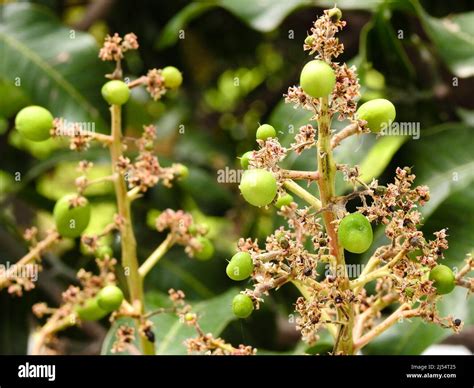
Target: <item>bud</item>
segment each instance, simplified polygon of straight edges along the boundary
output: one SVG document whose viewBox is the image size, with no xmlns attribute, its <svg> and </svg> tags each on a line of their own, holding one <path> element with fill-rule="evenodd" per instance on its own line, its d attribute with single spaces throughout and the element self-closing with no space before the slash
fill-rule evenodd
<svg viewBox="0 0 474 388">
<path fill-rule="evenodd" d="M 329 10 L 328 15 L 330 18 L 332 22 L 336 22 L 340 20 L 342 17 L 342 12 L 338 7 L 337 9 L 336 7 Z"/>
</svg>

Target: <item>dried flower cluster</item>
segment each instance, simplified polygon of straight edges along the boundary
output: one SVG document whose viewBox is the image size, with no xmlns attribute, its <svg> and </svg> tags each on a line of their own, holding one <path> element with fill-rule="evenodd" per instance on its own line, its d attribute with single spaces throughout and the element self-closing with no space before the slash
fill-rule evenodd
<svg viewBox="0 0 474 388">
<path fill-rule="evenodd" d="M 110 105 L 111 119 L 111 134 L 101 134 L 83 127 L 82 123 L 70 123 L 62 118 L 54 118 L 49 136 L 70 139 L 70 150 L 85 151 L 94 141 L 109 150 L 111 162 L 111 175 L 93 179 L 87 177 L 93 166 L 92 162 L 85 160 L 79 161 L 77 169 L 80 175 L 74 180 L 78 195 L 68 197 L 69 206 L 60 203 L 58 214 L 54 211 L 56 228 L 46 233 L 40 241 L 36 227 L 25 230 L 25 239 L 30 245 L 30 251 L 14 265 L 0 272 L 0 289 L 8 288 L 9 293 L 19 295 L 34 288 L 37 275 L 41 268 L 41 256 L 64 237 L 74 238 L 79 237 L 83 248 L 96 257 L 98 274 L 80 268 L 77 274 L 77 283 L 68 287 L 62 294 L 62 303 L 57 309 L 40 302 L 32 308 L 38 319 L 47 319 L 33 336 L 33 354 L 55 354 L 65 351 L 64 344 L 55 334 L 69 327 L 78 325 L 84 320 L 98 320 L 108 315 L 111 322 L 121 317 L 129 317 L 135 321 L 136 328 L 121 326 L 117 332 L 118 340 L 112 351 L 119 352 L 130 349 L 139 354 L 154 354 L 155 335 L 150 315 L 144 308 L 143 280 L 148 273 L 174 244 L 182 245 L 190 257 L 195 256 L 207 247 L 206 255 L 201 254 L 200 259 L 209 259 L 213 252 L 212 243 L 203 236 L 209 231 L 204 225 L 195 224 L 192 217 L 182 211 L 164 210 L 156 221 L 157 231 L 167 231 L 166 239 L 140 264 L 137 257 L 136 242 L 131 217 L 131 203 L 160 182 L 169 188 L 174 180 L 187 178 L 188 169 L 179 163 L 164 168 L 155 153 L 156 129 L 153 125 L 144 126 L 142 135 L 136 139 L 123 136 L 121 125 L 121 106 L 128 101 L 128 88 L 144 85 L 155 100 L 167 92 L 161 70 L 152 69 L 148 74 L 126 85 L 122 82 L 109 82 L 105 85 L 119 85 L 119 89 L 109 89 L 111 93 L 101 93 Z M 113 182 L 117 203 L 117 212 L 101 232 L 92 235 L 84 233 L 90 221 L 90 206 L 84 195 L 88 187 L 101 182 Z M 123 79 L 121 63 L 125 53 L 139 47 L 136 35 L 131 32 L 122 38 L 117 33 L 106 38 L 98 57 L 105 61 L 116 61 L 115 71 L 105 77 L 117 80 Z M 121 246 L 121 266 L 117 266 L 112 248 L 105 243 L 103 237 L 119 234 Z M 183 302 L 184 294 L 172 291 L 169 296 L 175 303 L 173 310 L 182 315 L 191 308 Z M 123 269 L 128 288 L 128 300 L 124 300 L 124 292 L 116 286 L 115 269 Z M 206 334 L 209 346 L 230 349 L 223 341 Z M 136 148 L 137 154 L 132 161 L 126 154 L 131 141 Z M 139 340 L 139 346 L 132 349 L 135 338 Z M 177 69 L 170 67 L 175 76 L 180 74 Z M 173 81 L 173 88 L 180 86 Z M 193 324 L 199 327 L 196 319 Z M 237 351 L 244 352 L 246 347 Z"/>
<path fill-rule="evenodd" d="M 331 66 L 336 76 L 335 88 L 329 98 L 312 98 L 298 86 L 291 86 L 285 96 L 286 102 L 313 112 L 312 120 L 317 121 L 318 127 L 308 124 L 301 127 L 289 149 L 282 147 L 277 139 L 258 140 L 259 149 L 252 152 L 249 158 L 249 168 L 265 169 L 272 172 L 277 181 L 279 196 L 291 192 L 307 202 L 306 206 L 293 202 L 281 208 L 278 214 L 286 219 L 288 227 L 281 227 L 267 237 L 263 249 L 257 240 L 240 239 L 237 251 L 250 253 L 253 262 L 252 287 L 241 292 L 251 298 L 257 309 L 263 300 L 263 296 L 287 283 L 293 283 L 303 295 L 294 303 L 297 314 L 296 327 L 301 333 L 302 339 L 312 345 L 319 339 L 318 332 L 325 328 L 334 336 L 334 354 L 353 354 L 399 320 L 416 317 L 458 332 L 462 327 L 462 321 L 451 316 L 441 317 L 435 304 L 441 298 L 428 276 L 431 269 L 441 262 L 448 247 L 446 228 L 436 232 L 433 239 L 428 239 L 419 229 L 422 224 L 422 215 L 419 209 L 431 198 L 427 186 L 414 186 L 415 177 L 410 168 L 396 168 L 394 182 L 382 187 L 376 179 L 367 185 L 361 180 L 358 166 L 336 165 L 332 160 L 332 152 L 346 137 L 369 132 L 364 121 L 355 116 L 360 90 L 355 68 L 331 61 L 343 52 L 343 47 L 335 34 L 345 26 L 345 22 L 330 16 L 334 10 L 328 10 L 315 22 L 303 48 Z M 390 243 L 377 248 L 361 272 L 352 280 L 348 273 L 343 250 L 337 234 L 340 222 L 348 213 L 345 206 L 352 200 L 358 200 L 357 210 L 373 223 L 382 225 Z M 314 173 L 281 169 L 278 164 L 292 151 L 298 154 L 317 146 L 319 170 Z M 353 185 L 354 191 L 344 196 L 326 195 L 337 173 L 343 174 L 345 180 Z M 465 266 L 456 276 L 456 284 L 472 291 L 473 279 L 465 276 L 474 269 L 472 258 L 468 257 Z M 318 183 L 321 200 L 294 183 L 295 179 Z M 328 127 L 333 117 L 343 120 L 350 119 L 350 124 L 336 134 Z M 399 302 L 399 307 L 386 319 L 382 320 L 382 309 Z M 375 280 L 375 291 L 369 295 L 364 285 Z"/>
<path fill-rule="evenodd" d="M 220 355 L 253 355 L 257 351 L 250 346 L 240 345 L 236 348 L 229 344 L 220 338 L 216 338 L 210 333 L 204 332 L 199 323 L 199 314 L 192 311 L 192 306 L 186 302 L 184 291 L 171 289 L 168 292 L 172 306 L 167 308 L 161 308 L 148 314 L 149 317 L 161 314 L 171 314 L 176 316 L 181 323 L 192 327 L 196 330 L 197 336 L 186 340 L 182 345 L 186 347 L 189 354 Z M 119 353 L 127 351 L 137 351 L 134 345 L 135 339 L 135 329 L 123 323 L 116 332 L 115 342 L 112 347 L 114 353 Z M 148 330 L 152 329 L 152 323 L 148 320 Z"/>
<path fill-rule="evenodd" d="M 139 46 L 138 42 L 137 37 L 134 33 L 129 33 L 124 36 L 123 39 L 116 33 L 113 36 L 107 35 L 103 47 L 100 49 L 99 56 L 103 61 L 119 61 L 124 58 L 124 53 L 130 50 L 136 50 Z"/>
<path fill-rule="evenodd" d="M 122 79 L 122 71 L 121 60 L 123 59 L 124 53 L 130 50 L 136 50 L 139 46 L 136 35 L 132 33 L 127 34 L 122 38 L 116 33 L 112 36 L 107 36 L 105 40 L 104 45 L 101 49 L 99 54 L 99 58 L 104 61 L 116 61 L 116 67 L 113 73 L 107 75 L 108 78 L 115 79 Z M 138 78 L 130 83 L 130 87 L 135 87 L 139 85 L 145 85 L 146 89 L 155 101 L 160 99 L 168 90 L 165 84 L 161 69 L 150 69 L 146 75 Z"/>
</svg>

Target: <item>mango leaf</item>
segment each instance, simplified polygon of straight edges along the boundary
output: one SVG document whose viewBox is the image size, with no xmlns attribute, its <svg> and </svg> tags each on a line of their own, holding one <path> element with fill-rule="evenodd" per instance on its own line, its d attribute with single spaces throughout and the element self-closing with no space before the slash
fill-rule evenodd
<svg viewBox="0 0 474 388">
<path fill-rule="evenodd" d="M 82 175 L 77 169 L 77 162 L 68 162 L 64 161 L 58 165 L 52 172 L 41 176 L 38 180 L 36 189 L 38 193 L 52 200 L 57 200 L 67 194 L 76 190 L 75 179 Z M 104 181 L 87 187 L 84 194 L 89 197 L 94 196 L 112 194 L 114 191 L 112 181 Z M 110 165 L 97 163 L 87 172 L 87 177 L 90 181 L 102 178 L 111 175 L 111 169 Z"/>
<path fill-rule="evenodd" d="M 408 142 L 403 150 L 404 154 L 409 155 L 405 163 L 414 166 L 414 171 L 417 176 L 416 183 L 428 185 L 430 189 L 430 201 L 420 209 L 426 218 L 445 200 L 453 193 L 471 187 L 474 181 L 474 156 L 471 150 L 467 145 L 471 143 L 474 132 L 474 127 L 463 124 L 453 123 L 447 123 L 425 130 L 420 140 Z"/>
<path fill-rule="evenodd" d="M 294 0 L 290 1 L 280 0 L 275 1 L 267 0 L 242 0 L 238 1 L 232 0 L 216 0 L 214 1 L 196 1 L 189 4 L 179 11 L 167 24 L 163 30 L 157 44 L 158 48 L 165 48 L 174 44 L 178 41 L 180 30 L 182 30 L 194 19 L 211 9 L 218 7 L 222 7 L 233 14 L 255 30 L 262 32 L 268 32 L 273 30 L 279 26 L 287 16 L 297 9 L 303 7 L 314 7 L 316 6 L 330 8 L 334 7 L 335 1 L 321 1 L 316 4 L 312 1 L 308 0 Z M 380 5 L 380 0 L 342 0 L 337 2 L 338 6 L 343 9 L 363 9 L 373 11 Z M 407 2 L 407 0 L 401 0 L 390 3 L 398 6 Z"/>
<path fill-rule="evenodd" d="M 172 45 L 178 41 L 180 30 L 183 30 L 190 21 L 196 18 L 206 11 L 216 6 L 215 2 L 194 2 L 187 5 L 171 18 L 161 33 L 157 46 L 160 48 L 165 48 Z"/>
<path fill-rule="evenodd" d="M 403 136 L 386 136 L 377 140 L 377 141 L 365 157 L 360 164 L 361 178 L 366 183 L 370 182 L 373 178 L 377 178 L 383 171 L 390 162 L 392 158 L 399 149 L 408 138 Z"/>
<path fill-rule="evenodd" d="M 474 12 L 465 13 L 461 15 L 440 19 L 432 17 L 425 12 L 417 0 L 411 0 L 414 6 L 420 19 L 424 29 L 437 49 L 441 57 L 452 72 L 459 77 L 464 78 L 470 77 L 474 75 L 474 32 L 472 27 L 474 24 Z"/>
<path fill-rule="evenodd" d="M 156 339 L 155 346 L 157 354 L 180 355 L 188 354 L 183 342 L 188 338 L 192 338 L 196 336 L 195 329 L 181 322 L 175 314 L 167 313 L 165 314 L 158 314 L 150 318 L 154 324 L 154 331 Z M 235 289 L 231 289 L 217 297 L 193 304 L 193 311 L 197 313 L 199 317 L 199 322 L 204 332 L 213 334 L 216 338 L 234 318 L 231 308 L 232 299 L 239 291 Z M 111 349 L 115 339 L 115 334 L 118 327 L 123 324 L 134 325 L 134 322 L 127 318 L 121 318 L 114 323 L 108 333 L 104 341 L 102 349 L 102 354 L 112 354 Z M 168 297 L 163 294 L 155 292 L 147 295 L 147 310 L 152 311 L 164 307 L 170 307 L 170 303 Z"/>
<path fill-rule="evenodd" d="M 54 116 L 61 116 L 70 122 L 90 122 L 95 124 L 97 130 L 103 129 L 105 125 L 97 106 L 103 106 L 103 112 L 107 109 L 100 96 L 100 89 L 103 77 L 107 71 L 105 66 L 98 58 L 98 48 L 92 36 L 62 26 L 58 20 L 45 8 L 27 3 L 3 5 L 0 9 L 2 16 L 0 27 L 0 77 L 9 83 L 21 86 L 33 103 L 40 104 L 51 110 Z"/>
<path fill-rule="evenodd" d="M 415 76 L 415 70 L 406 53 L 400 40 L 397 36 L 395 31 L 390 22 L 391 16 L 391 11 L 386 7 L 382 7 L 374 16 L 370 24 L 371 28 L 367 33 L 366 42 L 369 61 L 372 62 L 375 68 L 383 68 L 388 70 L 392 69 L 392 74 L 390 78 L 393 83 L 397 77 L 399 82 L 406 86 L 407 79 L 413 79 Z"/>
</svg>

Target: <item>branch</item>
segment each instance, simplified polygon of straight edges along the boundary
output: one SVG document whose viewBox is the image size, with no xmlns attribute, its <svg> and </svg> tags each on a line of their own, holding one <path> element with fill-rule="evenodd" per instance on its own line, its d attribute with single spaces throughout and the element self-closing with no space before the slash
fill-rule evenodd
<svg viewBox="0 0 474 388">
<path fill-rule="evenodd" d="M 396 293 L 391 293 L 393 294 L 388 294 L 378 299 L 373 303 L 371 307 L 366 310 L 355 318 L 355 323 L 353 335 L 355 341 L 362 336 L 363 331 L 365 323 L 370 316 L 374 316 L 385 308 L 392 303 L 397 300 L 399 295 Z"/>
<path fill-rule="evenodd" d="M 337 147 L 341 142 L 343 140 L 357 133 L 361 133 L 360 128 L 357 122 L 350 124 L 334 135 L 333 136 L 331 140 L 331 148 L 333 149 Z"/>
<path fill-rule="evenodd" d="M 318 171 L 306 171 L 288 170 L 282 169 L 280 171 L 283 177 L 288 179 L 299 180 L 303 180 L 316 181 L 318 180 L 320 176 Z"/>
<path fill-rule="evenodd" d="M 354 346 L 356 350 L 360 350 L 362 348 L 375 338 L 381 334 L 395 324 L 401 319 L 406 318 L 410 318 L 418 315 L 420 309 L 410 309 L 411 307 L 409 303 L 405 303 L 400 306 L 396 311 L 389 316 L 381 323 L 375 327 L 355 342 Z"/>
<path fill-rule="evenodd" d="M 23 257 L 11 267 L 6 271 L 1 273 L 0 280 L 0 289 L 1 289 L 7 286 L 12 276 L 13 272 L 17 272 L 18 267 L 20 267 L 29 264 L 39 258 L 42 253 L 52 245 L 58 241 L 59 241 L 60 237 L 59 232 L 55 231 L 49 234 L 48 234 L 46 238 L 41 241 L 35 246 Z"/>
<path fill-rule="evenodd" d="M 57 310 L 49 319 L 47 323 L 37 332 L 33 335 L 33 344 L 31 354 L 34 355 L 39 355 L 43 354 L 42 351 L 47 342 L 51 339 L 51 336 L 60 331 L 72 326 L 75 326 L 77 322 L 77 313 L 71 313 L 65 316 L 61 316 L 63 312 L 61 310 Z"/>
<path fill-rule="evenodd" d="M 113 140 L 112 136 L 99 133 L 95 132 L 90 132 L 90 136 L 95 140 L 99 141 L 101 143 L 108 146 L 112 144 Z"/>
<path fill-rule="evenodd" d="M 143 85 L 147 83 L 148 77 L 146 76 L 142 76 L 128 83 L 127 86 L 131 89 L 135 87 Z"/>
<path fill-rule="evenodd" d="M 474 269 L 474 259 L 471 257 L 466 260 L 466 264 L 457 272 L 456 276 L 456 280 L 459 280 L 467 274 L 472 270 Z"/>
<path fill-rule="evenodd" d="M 121 252 L 122 266 L 128 271 L 127 282 L 132 304 L 139 314 L 144 314 L 144 303 L 143 280 L 138 271 L 137 245 L 132 224 L 131 203 L 127 195 L 127 189 L 124 174 L 120 173 L 118 178 L 114 183 L 118 211 L 122 221 L 120 225 L 121 242 L 122 254 Z M 112 105 L 110 109 L 111 113 L 113 143 L 110 146 L 111 159 L 113 168 L 116 169 L 117 164 L 123 154 L 122 141 L 121 116 L 121 106 L 117 105 Z M 144 354 L 154 354 L 154 345 L 142 333 L 140 336 L 141 349 Z"/>
<path fill-rule="evenodd" d="M 270 261 L 277 257 L 282 255 L 285 252 L 282 250 L 278 250 L 280 251 L 272 251 L 255 255 L 255 258 L 261 261 L 265 262 Z"/>
<path fill-rule="evenodd" d="M 172 234 L 168 234 L 166 238 L 155 250 L 145 261 L 139 268 L 138 271 L 141 278 L 144 278 L 148 273 L 158 262 L 164 255 L 173 245 L 173 238 Z"/>
<path fill-rule="evenodd" d="M 393 259 L 383 266 L 375 270 L 371 270 L 375 266 L 380 262 L 379 258 L 372 260 L 372 258 L 369 260 L 368 265 L 370 264 L 369 270 L 367 271 L 364 270 L 358 278 L 350 282 L 350 289 L 358 290 L 367 283 L 371 281 L 384 276 L 388 276 L 391 274 L 390 269 L 402 259 L 406 254 L 408 250 L 404 248 L 398 252 Z"/>
<path fill-rule="evenodd" d="M 363 276 L 359 276 L 357 279 L 350 281 L 350 288 L 353 289 L 358 289 L 366 284 L 371 281 L 379 278 L 382 277 L 390 275 L 390 271 L 389 270 L 383 267 L 375 271 L 373 271 Z"/>
<path fill-rule="evenodd" d="M 133 201 L 138 198 L 141 197 L 141 190 L 139 186 L 137 186 L 127 192 L 127 196 L 129 200 L 129 201 Z"/>
<path fill-rule="evenodd" d="M 304 200 L 314 208 L 318 211 L 322 206 L 321 201 L 306 190 L 292 180 L 288 180 L 283 183 L 283 185 L 286 189 Z"/>
</svg>

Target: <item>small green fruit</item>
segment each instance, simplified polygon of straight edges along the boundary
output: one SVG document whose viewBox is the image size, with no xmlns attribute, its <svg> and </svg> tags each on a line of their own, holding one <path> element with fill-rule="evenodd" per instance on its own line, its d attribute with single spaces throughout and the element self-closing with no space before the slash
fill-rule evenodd
<svg viewBox="0 0 474 388">
<path fill-rule="evenodd" d="M 189 175 L 189 171 L 188 167 L 182 164 L 179 164 L 177 168 L 178 178 L 181 180 L 186 179 Z"/>
<path fill-rule="evenodd" d="M 278 198 L 275 204 L 275 206 L 279 209 L 280 209 L 284 206 L 288 206 L 294 200 L 292 196 L 291 195 L 286 193 Z"/>
<path fill-rule="evenodd" d="M 330 18 L 332 22 L 336 22 L 340 20 L 342 17 L 342 11 L 338 8 L 335 7 L 329 10 L 328 15 Z"/>
<path fill-rule="evenodd" d="M 98 304 L 100 308 L 107 312 L 111 312 L 117 310 L 121 305 L 123 301 L 124 297 L 122 290 L 118 287 L 114 285 L 110 285 L 105 287 L 100 290 L 97 296 Z"/>
<path fill-rule="evenodd" d="M 86 321 L 94 321 L 99 320 L 106 316 L 108 313 L 99 306 L 97 297 L 94 297 L 87 300 L 83 305 L 79 305 L 75 307 L 75 310 L 81 320 Z"/>
<path fill-rule="evenodd" d="M 113 256 L 113 251 L 111 247 L 107 245 L 101 245 L 96 249 L 95 256 L 98 258 L 103 259 L 107 257 L 112 258 Z"/>
<path fill-rule="evenodd" d="M 371 225 L 367 218 L 360 213 L 352 213 L 344 217 L 339 224 L 338 233 L 338 239 L 343 248 L 352 253 L 362 253 L 369 249 L 373 240 L 373 233 Z"/>
<path fill-rule="evenodd" d="M 164 79 L 165 86 L 170 89 L 175 89 L 179 87 L 182 83 L 183 79 L 181 72 L 175 67 L 171 66 L 168 66 L 162 69 L 162 75 Z"/>
<path fill-rule="evenodd" d="M 413 287 L 407 287 L 406 289 L 405 287 L 404 293 L 407 297 L 411 298 L 414 294 L 415 290 Z"/>
<path fill-rule="evenodd" d="M 277 192 L 277 183 L 273 174 L 266 170 L 262 169 L 252 169 L 250 170 L 246 170 L 243 174 L 239 188 L 245 200 L 251 204 L 258 207 L 265 206 L 271 203 L 275 197 Z"/>
<path fill-rule="evenodd" d="M 86 198 L 80 198 L 81 204 L 74 207 L 71 202 L 77 202 L 78 194 L 71 194 L 62 197 L 56 204 L 53 211 L 53 215 L 55 220 L 57 230 L 61 236 L 73 238 L 80 236 L 87 227 L 90 221 L 91 211 L 90 205 Z"/>
<path fill-rule="evenodd" d="M 239 318 L 245 318 L 249 317 L 254 309 L 253 303 L 251 298 L 247 295 L 241 294 L 237 294 L 233 299 L 232 304 L 232 308 L 234 315 L 235 315 Z"/>
<path fill-rule="evenodd" d="M 453 272 L 450 268 L 445 265 L 440 264 L 433 268 L 430 272 L 429 276 L 429 280 L 433 281 L 433 286 L 436 288 L 437 294 L 441 295 L 450 293 L 455 287 L 455 276 Z"/>
<path fill-rule="evenodd" d="M 250 254 L 247 252 L 237 252 L 231 259 L 226 268 L 226 272 L 229 278 L 235 281 L 241 281 L 246 279 L 252 274 L 253 270 L 253 261 Z"/>
<path fill-rule="evenodd" d="M 303 67 L 300 77 L 300 84 L 304 92 L 314 98 L 318 98 L 328 96 L 333 91 L 336 80 L 335 74 L 332 68 L 325 62 L 318 60 L 312 60 Z"/>
<path fill-rule="evenodd" d="M 208 260 L 213 257 L 214 251 L 214 247 L 211 241 L 204 237 L 200 236 L 196 238 L 202 246 L 201 250 L 195 253 L 194 257 L 199 260 L 204 261 Z"/>
<path fill-rule="evenodd" d="M 367 121 L 367 127 L 373 132 L 378 133 L 383 129 L 387 129 L 391 124 L 394 120 L 396 116 L 396 110 L 393 104 L 389 101 L 385 99 L 375 99 L 367 102 L 363 104 L 358 108 L 357 113 L 358 118 Z"/>
<path fill-rule="evenodd" d="M 367 70 L 364 76 L 364 83 L 367 88 L 375 90 L 383 90 L 385 87 L 385 78 L 383 74 L 376 70 L 372 68 L 372 69 Z"/>
<path fill-rule="evenodd" d="M 189 226 L 188 231 L 191 235 L 196 236 L 198 232 L 198 226 L 197 228 L 196 224 L 193 224 Z"/>
<path fill-rule="evenodd" d="M 249 166 L 249 160 L 253 152 L 254 151 L 247 151 L 241 156 L 240 161 L 241 167 L 245 170 L 247 170 Z"/>
<path fill-rule="evenodd" d="M 310 35 L 306 37 L 304 43 L 309 46 L 313 46 L 311 45 L 313 44 L 315 40 L 313 36 L 311 35 Z"/>
<path fill-rule="evenodd" d="M 264 141 L 269 138 L 275 138 L 277 137 L 275 128 L 272 126 L 268 124 L 264 124 L 258 127 L 256 134 L 256 139 L 258 140 L 262 140 Z"/>
<path fill-rule="evenodd" d="M 15 119 L 15 125 L 17 129 L 26 139 L 34 141 L 42 141 L 47 140 L 50 136 L 50 131 L 52 128 L 54 119 L 51 113 L 45 108 L 38 106 L 28 106 L 19 111 Z"/>
<path fill-rule="evenodd" d="M 104 99 L 111 105 L 121 105 L 125 104 L 128 100 L 130 96 L 130 90 L 128 86 L 122 81 L 116 80 L 112 80 L 103 85 L 101 92 Z"/>
</svg>

